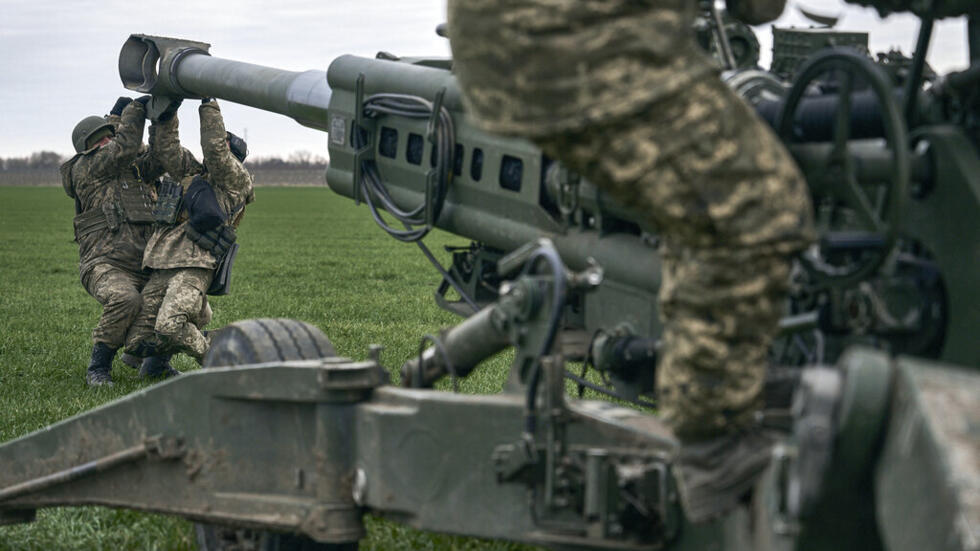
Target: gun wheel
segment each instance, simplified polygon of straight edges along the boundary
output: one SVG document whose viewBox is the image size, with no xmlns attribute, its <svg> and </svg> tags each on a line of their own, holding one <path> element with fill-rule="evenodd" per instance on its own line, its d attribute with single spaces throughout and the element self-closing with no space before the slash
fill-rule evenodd
<svg viewBox="0 0 980 551">
<path fill-rule="evenodd" d="M 204 367 L 233 366 L 282 361 L 314 359 L 336 356 L 335 350 L 329 339 L 317 328 L 307 323 L 289 319 L 255 319 L 236 322 L 214 333 L 210 349 L 205 357 Z M 195 530 L 198 547 L 201 551 L 357 551 L 358 543 L 331 544 L 317 542 L 305 536 L 201 523 L 195 523 Z"/>
<path fill-rule="evenodd" d="M 870 276 L 882 265 L 894 248 L 909 196 L 909 143 L 906 125 L 889 80 L 878 67 L 865 57 L 847 50 L 831 49 L 817 54 L 803 67 L 788 93 L 776 127 L 781 138 L 787 144 L 799 141 L 799 108 L 805 95 L 820 82 L 830 82 L 838 85 L 838 97 L 831 144 L 821 173 L 808 179 L 821 235 L 820 243 L 801 255 L 801 263 L 817 282 L 828 285 L 849 286 Z M 878 182 L 859 181 L 857 174 L 858 161 L 847 148 L 851 133 L 852 94 L 860 83 L 866 84 L 880 107 L 884 137 L 883 147 L 889 155 L 890 172 Z"/>
</svg>

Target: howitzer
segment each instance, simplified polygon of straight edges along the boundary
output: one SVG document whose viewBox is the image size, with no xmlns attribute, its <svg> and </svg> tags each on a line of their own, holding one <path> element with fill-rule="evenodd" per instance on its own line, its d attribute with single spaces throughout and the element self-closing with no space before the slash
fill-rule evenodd
<svg viewBox="0 0 980 551">
<path fill-rule="evenodd" d="M 653 415 L 607 403 L 566 398 L 566 360 L 583 358 L 592 333 L 602 331 L 589 359 L 607 367 L 617 396 L 635 400 L 650 391 L 651 354 L 630 366 L 631 356 L 651 350 L 660 329 L 654 312 L 659 266 L 654 250 L 655 230 L 524 141 L 487 135 L 468 124 L 448 60 L 338 57 L 326 72 L 295 73 L 213 58 L 202 43 L 133 35 L 120 55 L 120 72 L 127 87 L 154 95 L 161 110 L 174 97 L 212 96 L 284 114 L 330 133 L 327 184 L 338 193 L 365 203 L 393 236 L 412 242 L 435 226 L 479 243 L 459 253 L 447 275 L 462 298 L 445 306 L 472 316 L 403 366 L 404 382 L 423 388 L 442 376 L 464 376 L 501 347 L 514 346 L 515 360 L 504 394 L 471 397 L 389 384 L 375 354 L 364 362 L 334 357 L 329 341 L 315 329 L 292 321 L 258 320 L 233 324 L 216 337 L 205 369 L 0 446 L 0 463 L 13 466 L 0 477 L 0 507 L 7 521 L 27 520 L 38 506 L 97 503 L 178 514 L 200 521 L 291 533 L 342 546 L 362 537 L 361 514 L 376 513 L 422 529 L 516 540 L 555 548 L 724 549 L 974 549 L 980 536 L 977 375 L 948 364 L 980 365 L 975 335 L 980 309 L 974 283 L 980 273 L 980 189 L 976 122 L 975 69 L 947 78 L 932 104 L 921 102 L 918 88 L 900 96 L 875 66 L 838 51 L 819 54 L 780 98 L 776 125 L 809 179 L 824 233 L 821 245 L 801 259 L 789 312 L 807 320 L 775 350 L 783 359 L 835 361 L 839 367 L 775 372 L 767 387 L 766 421 L 783 434 L 776 458 L 747 506 L 712 524 L 693 527 L 682 516 L 672 475 L 677 443 Z M 852 137 L 850 123 L 870 109 L 877 121 Z M 926 358 L 894 358 L 879 350 L 845 347 L 861 342 Z M 256 429 L 280 446 L 255 446 Z M 815 80 L 834 72 L 814 97 Z M 748 91 L 761 89 L 744 78 L 735 80 Z M 383 223 L 384 210 L 405 226 Z"/>
<path fill-rule="evenodd" d="M 468 316 L 496 297 L 500 279 L 493 266 L 502 255 L 541 236 L 552 240 L 567 266 L 580 271 L 593 259 L 605 270 L 604 284 L 566 311 L 560 343 L 572 357 L 584 357 L 594 334 L 619 326 L 653 346 L 661 330 L 655 306 L 660 270 L 654 228 L 645 227 L 642 217 L 618 204 L 525 141 L 489 135 L 473 127 L 465 115 L 448 59 L 340 56 L 323 72 L 295 73 L 210 57 L 205 44 L 133 35 L 120 54 L 120 73 L 127 87 L 159 96 L 215 96 L 290 116 L 302 124 L 328 130 L 330 162 L 326 182 L 337 193 L 369 204 L 376 219 L 382 211 L 397 212 L 419 229 L 387 228 L 403 239 L 421 235 L 432 226 L 472 240 L 473 245 L 457 250 L 436 296 L 441 305 Z M 976 171 L 975 134 L 945 123 L 960 115 L 936 112 L 949 96 L 936 93 L 922 101 L 901 106 L 895 87 L 870 63 L 845 53 L 819 64 L 789 92 L 753 70 L 725 75 L 775 125 L 788 100 L 797 116 L 784 122 L 780 130 L 813 187 L 824 232 L 824 251 L 802 270 L 792 312 L 818 317 L 824 350 L 805 354 L 805 361 L 834 360 L 845 346 L 855 341 L 887 343 L 893 350 L 972 365 L 980 363 L 971 328 L 980 322 L 980 308 L 973 297 L 973 276 L 980 272 L 980 232 L 968 213 L 980 211 L 973 175 Z M 813 96 L 809 83 L 830 67 L 852 67 L 864 85 L 843 103 L 837 90 Z M 907 107 L 923 114 L 913 133 L 916 149 L 890 146 L 909 139 L 899 123 Z M 850 114 L 846 146 L 819 142 L 831 140 L 838 104 Z M 424 103 L 391 107 L 389 95 L 416 97 Z M 963 74 L 950 76 L 945 82 L 976 82 Z M 444 299 L 451 286 L 462 296 L 457 302 Z M 897 294 L 911 294 L 923 300 L 896 299 Z M 448 126 L 453 144 L 445 143 Z M 844 170 L 849 178 L 834 178 Z"/>
</svg>

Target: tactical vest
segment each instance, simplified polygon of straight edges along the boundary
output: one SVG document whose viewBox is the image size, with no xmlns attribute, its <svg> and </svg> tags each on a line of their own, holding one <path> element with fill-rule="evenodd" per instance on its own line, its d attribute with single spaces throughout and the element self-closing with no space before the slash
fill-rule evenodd
<svg viewBox="0 0 980 551">
<path fill-rule="evenodd" d="M 63 184 L 68 195 L 75 198 L 76 214 L 73 220 L 76 241 L 91 233 L 106 229 L 115 232 L 122 223 L 139 224 L 150 224 L 154 222 L 153 209 L 155 202 L 152 186 L 140 180 L 140 176 L 134 164 L 132 178 L 120 178 L 108 184 L 112 187 L 111 199 L 103 203 L 100 208 L 90 208 L 82 213 L 80 201 L 76 196 L 70 178 L 71 167 L 75 158 L 68 163 L 67 174 L 63 171 Z"/>
</svg>

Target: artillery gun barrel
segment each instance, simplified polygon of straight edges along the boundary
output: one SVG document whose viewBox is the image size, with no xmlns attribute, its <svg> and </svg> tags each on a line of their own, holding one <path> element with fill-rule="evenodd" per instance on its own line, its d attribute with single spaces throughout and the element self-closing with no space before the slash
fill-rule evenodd
<svg viewBox="0 0 980 551">
<path fill-rule="evenodd" d="M 305 126 L 323 130 L 327 129 L 326 107 L 329 102 L 330 90 L 327 84 L 325 71 L 312 70 L 303 72 L 292 72 L 246 63 L 215 58 L 198 54 L 188 56 L 181 65 L 177 77 L 181 85 L 197 94 L 223 98 L 230 101 L 289 116 Z"/>
<path fill-rule="evenodd" d="M 124 43 L 119 60 L 120 75 L 124 86 L 132 90 L 164 97 L 194 98 L 215 97 L 291 117 L 302 125 L 321 130 L 327 131 L 327 109 L 332 94 L 324 71 L 313 70 L 297 72 L 213 57 L 208 52 L 209 44 L 168 38 L 134 34 Z"/>
</svg>

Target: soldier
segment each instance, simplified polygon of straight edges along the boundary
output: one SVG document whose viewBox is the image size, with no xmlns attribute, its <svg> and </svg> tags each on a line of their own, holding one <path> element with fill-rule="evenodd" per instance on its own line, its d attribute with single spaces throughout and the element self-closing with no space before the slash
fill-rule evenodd
<svg viewBox="0 0 980 551">
<path fill-rule="evenodd" d="M 718 79 L 718 68 L 697 48 L 691 28 L 699 5 L 696 0 L 611 0 L 597 3 L 572 0 L 450 0 L 448 26 L 456 73 L 472 117 L 488 131 L 531 138 L 550 156 L 563 162 L 621 201 L 641 208 L 660 232 L 663 269 L 659 300 L 664 326 L 663 347 L 656 374 L 660 415 L 681 442 L 677 473 L 687 517 L 694 523 L 713 519 L 734 508 L 769 462 L 770 443 L 756 424 L 770 341 L 776 330 L 787 288 L 792 256 L 814 240 L 811 208 L 804 179 L 771 131 Z M 754 25 L 779 16 L 785 0 L 728 0 L 730 12 Z"/>
<path fill-rule="evenodd" d="M 242 164 L 247 154 L 247 147 L 243 140 L 226 131 L 217 102 L 206 98 L 199 107 L 202 149 L 204 157 L 203 166 L 187 154 L 179 142 L 177 117 L 161 122 L 156 130 L 157 143 L 154 150 L 160 162 L 171 175 L 183 175 L 184 209 L 175 215 L 172 224 L 158 227 L 148 243 L 143 266 L 154 271 L 142 293 L 143 305 L 127 340 L 127 350 L 137 354 L 150 355 L 158 351 L 162 355 L 144 364 L 140 372 L 151 377 L 166 374 L 172 369 L 163 360 L 167 354 L 182 351 L 201 362 L 208 348 L 208 339 L 201 330 L 211 318 L 206 297 L 217 269 L 236 239 L 234 230 L 240 222 L 245 204 L 252 201 L 252 178 Z"/>
<path fill-rule="evenodd" d="M 80 254 L 80 275 L 83 286 L 104 308 L 93 334 L 94 345 L 85 380 L 92 386 L 111 384 L 111 363 L 141 305 L 140 292 L 149 278 L 142 268 L 143 250 L 152 231 L 152 206 L 156 196 L 150 182 L 160 171 L 148 155 L 140 155 L 145 119 L 145 105 L 149 95 L 136 101 L 126 98 L 119 98 L 107 117 L 91 116 L 80 121 L 73 130 L 72 139 L 76 154 L 60 167 L 64 189 L 75 201 L 74 231 Z"/>
<path fill-rule="evenodd" d="M 137 160 L 133 163 L 133 168 L 138 178 L 145 181 L 155 181 L 163 171 L 156 159 L 156 155 L 150 155 L 148 145 L 144 143 L 140 145 Z M 121 122 L 121 110 L 133 99 L 128 97 L 120 97 L 110 112 L 105 118 L 113 127 L 113 131 L 117 130 Z M 124 351 L 120 360 L 126 365 L 135 369 L 139 370 L 144 359 Z M 156 125 L 151 124 L 149 128 L 149 143 L 154 143 L 154 133 Z M 175 110 L 179 105 L 179 100 L 171 107 Z M 168 116 L 173 112 L 169 110 L 161 116 Z"/>
</svg>

